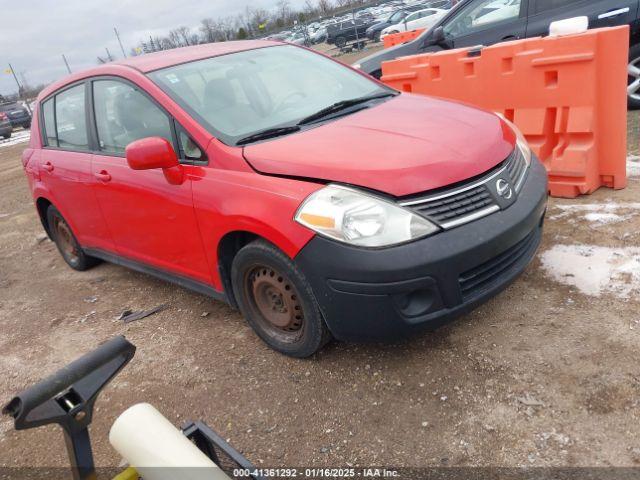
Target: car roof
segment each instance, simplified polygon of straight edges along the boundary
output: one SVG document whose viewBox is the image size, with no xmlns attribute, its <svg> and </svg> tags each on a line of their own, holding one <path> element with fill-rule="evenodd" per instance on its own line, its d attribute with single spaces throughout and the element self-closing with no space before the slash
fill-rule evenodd
<svg viewBox="0 0 640 480">
<path fill-rule="evenodd" d="M 263 40 L 245 40 L 241 41 L 218 42 L 179 48 L 132 57 L 115 62 L 114 63 L 134 68 L 144 73 L 198 60 L 223 55 L 259 48 L 271 46 L 280 45 L 282 42 Z"/>
<path fill-rule="evenodd" d="M 240 41 L 219 42 L 179 48 L 136 56 L 101 65 L 69 75 L 47 86 L 38 96 L 38 100 L 44 99 L 69 84 L 89 78 L 106 74 L 112 70 L 114 66 L 131 68 L 143 73 L 147 73 L 172 66 L 213 57 L 266 47 L 284 45 L 284 42 L 267 40 L 244 40 Z"/>
</svg>

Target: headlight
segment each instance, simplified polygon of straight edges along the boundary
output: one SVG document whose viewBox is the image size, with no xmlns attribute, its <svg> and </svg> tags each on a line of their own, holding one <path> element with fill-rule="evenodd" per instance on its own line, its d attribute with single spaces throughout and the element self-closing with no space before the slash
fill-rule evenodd
<svg viewBox="0 0 640 480">
<path fill-rule="evenodd" d="M 410 211 L 384 199 L 353 189 L 336 185 L 330 185 L 311 194 L 300 207 L 295 216 L 296 221 L 322 235 L 327 237 L 353 245 L 369 247 L 384 247 L 398 244 L 432 234 L 439 229 L 434 224 Z"/>
<path fill-rule="evenodd" d="M 529 167 L 531 163 L 532 153 L 530 148 L 526 139 L 522 133 L 516 125 L 507 119 L 501 114 L 497 113 L 498 116 L 512 129 L 516 136 L 516 143 L 522 154 L 528 167 Z"/>
</svg>

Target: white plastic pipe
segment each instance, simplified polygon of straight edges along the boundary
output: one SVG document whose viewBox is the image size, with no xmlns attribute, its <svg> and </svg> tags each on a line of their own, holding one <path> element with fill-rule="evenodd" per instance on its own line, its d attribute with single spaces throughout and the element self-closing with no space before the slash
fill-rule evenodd
<svg viewBox="0 0 640 480">
<path fill-rule="evenodd" d="M 228 476 L 193 444 L 158 411 L 149 403 L 142 403 L 130 407 L 117 418 L 109 432 L 109 441 L 116 451 L 146 480 L 229 480 Z"/>
<path fill-rule="evenodd" d="M 589 18 L 586 16 L 582 16 L 556 21 L 551 23 L 549 29 L 549 36 L 561 36 L 587 32 L 589 25 Z"/>
</svg>

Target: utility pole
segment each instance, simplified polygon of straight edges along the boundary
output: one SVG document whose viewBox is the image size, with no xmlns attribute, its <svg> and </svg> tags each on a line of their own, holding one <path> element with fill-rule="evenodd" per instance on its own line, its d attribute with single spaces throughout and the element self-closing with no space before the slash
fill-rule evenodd
<svg viewBox="0 0 640 480">
<path fill-rule="evenodd" d="M 10 63 L 8 63 L 9 69 L 18 87 L 18 97 L 22 100 L 24 100 L 23 97 L 23 93 L 24 93 L 22 85 L 20 83 L 12 66 Z M 31 110 L 27 102 L 23 102 L 25 103 L 26 107 L 30 114 L 32 114 Z"/>
<path fill-rule="evenodd" d="M 120 38 L 119 33 L 116 27 L 114 27 L 114 31 L 121 49 L 122 53 L 124 58 L 128 57 L 127 56 L 124 49 L 122 42 Z"/>
<path fill-rule="evenodd" d="M 62 53 L 62 57 L 68 72 L 70 74 L 72 73 L 69 65 L 65 55 L 63 54 Z"/>
</svg>

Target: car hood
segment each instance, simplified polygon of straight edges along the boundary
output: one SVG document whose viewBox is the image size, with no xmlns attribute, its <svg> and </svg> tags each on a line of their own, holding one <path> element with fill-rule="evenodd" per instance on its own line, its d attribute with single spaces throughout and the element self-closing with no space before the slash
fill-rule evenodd
<svg viewBox="0 0 640 480">
<path fill-rule="evenodd" d="M 515 147 L 515 136 L 512 130 L 495 114 L 457 103 L 418 95 L 403 94 L 375 106 L 304 131 L 244 148 L 244 157 L 255 170 L 266 174 L 310 178 L 359 186 L 387 193 L 394 196 L 404 196 L 439 188 L 465 180 L 483 173 L 505 160 Z"/>
</svg>

